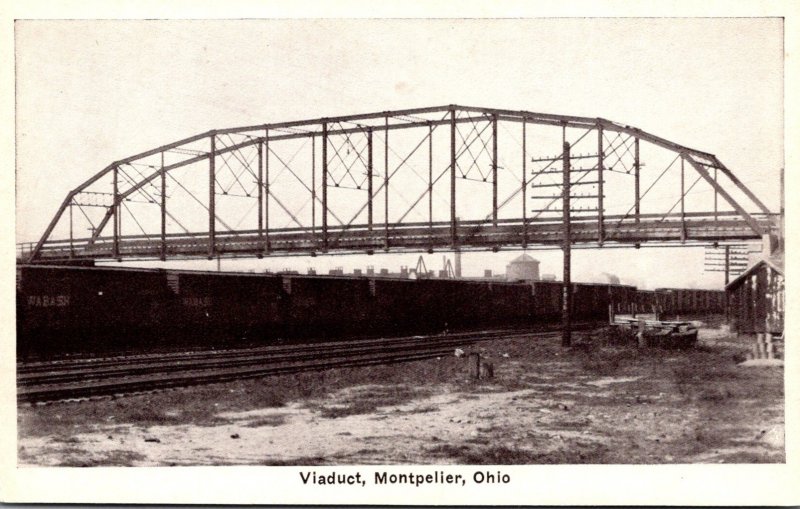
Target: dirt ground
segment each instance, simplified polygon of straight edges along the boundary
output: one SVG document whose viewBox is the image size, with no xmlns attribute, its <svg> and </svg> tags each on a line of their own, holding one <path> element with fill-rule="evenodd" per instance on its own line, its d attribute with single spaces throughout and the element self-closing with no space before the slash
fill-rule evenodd
<svg viewBox="0 0 800 509">
<path fill-rule="evenodd" d="M 557 337 L 489 341 L 470 347 L 494 364 L 494 379 L 470 381 L 466 358 L 453 355 L 425 361 L 250 380 L 122 397 L 19 407 L 19 465 L 93 466 L 386 464 L 695 463 L 785 463 L 783 367 L 740 367 L 744 343 L 721 329 L 704 328 L 697 347 L 687 351 L 643 349 L 613 341 L 605 333 L 580 334 L 571 349 L 562 348 Z"/>
</svg>

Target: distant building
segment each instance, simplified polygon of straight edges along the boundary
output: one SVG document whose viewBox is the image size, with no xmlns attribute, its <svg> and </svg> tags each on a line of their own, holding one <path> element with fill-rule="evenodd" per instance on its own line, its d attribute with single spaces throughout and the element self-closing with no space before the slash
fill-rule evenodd
<svg viewBox="0 0 800 509">
<path fill-rule="evenodd" d="M 524 280 L 529 281 L 534 281 L 539 280 L 539 266 L 541 262 L 524 253 L 512 260 L 506 267 L 506 279 L 510 281 Z"/>
<path fill-rule="evenodd" d="M 553 274 L 543 274 L 541 278 L 542 281 L 548 281 L 553 282 L 551 281 L 556 281 L 556 276 Z"/>
</svg>

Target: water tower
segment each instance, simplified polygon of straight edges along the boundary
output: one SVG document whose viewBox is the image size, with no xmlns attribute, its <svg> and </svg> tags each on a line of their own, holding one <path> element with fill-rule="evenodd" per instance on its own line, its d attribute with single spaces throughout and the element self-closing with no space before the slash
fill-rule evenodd
<svg viewBox="0 0 800 509">
<path fill-rule="evenodd" d="M 511 261 L 506 267 L 506 279 L 510 281 L 522 280 L 531 281 L 539 280 L 539 268 L 540 262 L 527 254 L 524 253 Z"/>
</svg>

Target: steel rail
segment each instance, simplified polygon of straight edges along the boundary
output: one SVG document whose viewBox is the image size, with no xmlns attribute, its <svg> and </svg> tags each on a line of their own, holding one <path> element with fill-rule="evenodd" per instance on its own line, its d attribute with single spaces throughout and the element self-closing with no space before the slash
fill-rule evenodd
<svg viewBox="0 0 800 509">
<path fill-rule="evenodd" d="M 365 353 L 374 353 L 378 351 L 384 354 L 404 351 L 411 347 L 418 346 L 420 341 L 406 341 L 404 342 L 389 342 L 378 345 L 351 345 L 344 347 L 325 349 L 311 349 L 307 352 L 299 348 L 296 352 L 280 354 L 275 353 L 256 355 L 242 354 L 221 359 L 213 355 L 191 359 L 169 362 L 134 363 L 101 367 L 97 366 L 32 374 L 19 374 L 17 378 L 17 386 L 27 386 L 105 379 L 142 375 L 168 373 L 181 370 L 191 371 L 223 367 L 228 368 L 252 366 L 256 365 L 292 363 L 349 356 Z M 432 343 L 438 347 L 463 345 L 471 339 L 437 339 Z"/>
<path fill-rule="evenodd" d="M 18 402 L 47 401 L 72 398 L 84 398 L 89 396 L 126 393 L 174 387 L 178 387 L 306 371 L 411 361 L 444 355 L 452 351 L 453 347 L 485 340 L 521 337 L 545 337 L 558 333 L 554 331 L 544 332 L 528 332 L 520 331 L 515 333 L 479 334 L 458 337 L 442 336 L 422 336 L 403 344 L 396 344 L 390 339 L 379 345 L 364 347 L 354 343 L 351 347 L 329 351 L 322 355 L 317 351 L 310 351 L 305 354 L 276 359 L 273 365 L 264 365 L 264 359 L 247 363 L 236 357 L 229 363 L 224 360 L 191 366 L 171 363 L 161 363 L 161 370 L 136 368 L 128 369 L 123 365 L 112 374 L 97 372 L 98 379 L 92 379 L 91 369 L 64 374 L 60 379 L 57 373 L 49 377 L 43 376 L 41 385 L 32 381 L 18 385 Z"/>
<path fill-rule="evenodd" d="M 60 359 L 49 361 L 22 362 L 17 365 L 18 380 L 23 379 L 25 375 L 40 373 L 60 373 L 72 370 L 92 370 L 109 367 L 119 368 L 122 362 L 127 367 L 135 365 L 160 364 L 160 365 L 208 360 L 217 360 L 244 357 L 256 357 L 332 351 L 350 348 L 354 346 L 367 347 L 385 345 L 388 341 L 394 345 L 419 342 L 420 336 L 402 336 L 327 342 L 321 343 L 312 342 L 301 344 L 277 345 L 249 348 L 232 348 L 224 350 L 206 350 L 170 353 L 123 355 L 108 357 L 93 357 L 73 359 Z M 519 332 L 520 328 L 499 330 L 473 331 L 446 335 L 448 339 L 459 340 L 480 334 L 488 337 Z M 428 335 L 424 337 L 444 337 L 446 336 Z"/>
</svg>

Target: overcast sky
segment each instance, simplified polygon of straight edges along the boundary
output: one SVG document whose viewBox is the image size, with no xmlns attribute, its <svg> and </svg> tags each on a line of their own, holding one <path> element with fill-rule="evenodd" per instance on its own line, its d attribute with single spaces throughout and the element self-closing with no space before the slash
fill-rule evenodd
<svg viewBox="0 0 800 509">
<path fill-rule="evenodd" d="M 17 241 L 36 241 L 67 192 L 113 161 L 208 129 L 451 103 L 606 118 L 635 126 L 682 144 L 715 154 L 774 211 L 779 210 L 779 173 L 783 163 L 783 28 L 779 19 L 539 19 L 527 20 L 117 21 L 22 21 L 16 23 L 17 112 Z M 703 274 L 703 249 L 586 250 L 574 254 L 574 280 L 596 280 L 602 272 L 616 273 L 623 281 L 647 286 L 720 286 L 722 274 Z M 316 268 L 414 265 L 417 255 L 223 261 L 224 268 Z M 516 252 L 466 254 L 464 264 L 466 275 L 478 275 L 487 267 L 500 272 Z M 559 251 L 531 253 L 543 262 L 542 272 L 561 274 Z M 430 269 L 441 267 L 441 254 L 427 257 Z"/>
</svg>

